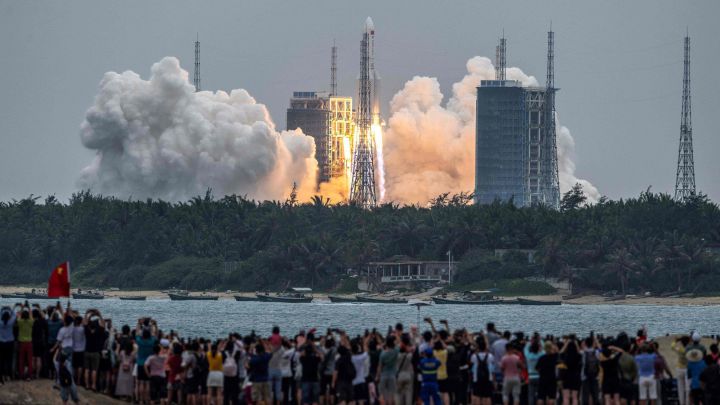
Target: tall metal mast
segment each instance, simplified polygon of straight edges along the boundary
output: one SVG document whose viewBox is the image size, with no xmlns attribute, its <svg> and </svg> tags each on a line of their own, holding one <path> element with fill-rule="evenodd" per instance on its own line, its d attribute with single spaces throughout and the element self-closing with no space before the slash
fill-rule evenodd
<svg viewBox="0 0 720 405">
<path fill-rule="evenodd" d="M 696 193 L 692 132 L 691 111 L 690 65 L 690 38 L 687 34 L 684 40 L 684 62 L 683 85 L 681 116 L 680 134 L 675 191 L 675 199 L 682 200 L 695 195 Z"/>
<path fill-rule="evenodd" d="M 503 30 L 503 36 L 500 38 L 498 47 L 496 45 L 496 61 L 495 65 L 496 73 L 496 80 L 506 80 L 506 41 Z"/>
<path fill-rule="evenodd" d="M 352 177 L 350 195 L 350 201 L 364 208 L 371 208 L 377 205 L 375 181 L 375 164 L 374 160 L 375 152 L 373 135 L 371 131 L 372 118 L 371 103 L 372 99 L 370 77 L 370 73 L 373 63 L 372 58 L 374 35 L 374 26 L 369 16 L 365 25 L 365 30 L 361 44 L 360 76 L 359 81 L 359 103 L 357 111 L 357 120 L 356 124 L 357 136 L 352 165 Z"/>
<path fill-rule="evenodd" d="M 331 73 L 330 96 L 337 96 L 337 76 L 336 78 L 337 70 L 337 48 L 333 40 L 333 45 L 331 49 Z"/>
<path fill-rule="evenodd" d="M 196 92 L 201 90 L 200 67 L 200 48 L 199 35 L 198 33 L 195 43 L 195 50 L 194 73 L 194 78 L 193 83 L 195 87 Z"/>
<path fill-rule="evenodd" d="M 555 94 L 556 90 L 554 82 L 554 33 L 551 25 L 550 30 L 547 34 L 547 55 L 546 98 L 545 106 L 546 116 L 546 139 L 550 155 L 549 174 L 547 172 L 549 204 L 556 209 L 559 209 L 560 196 L 557 151 L 557 142 L 555 122 L 556 109 L 555 108 Z"/>
</svg>

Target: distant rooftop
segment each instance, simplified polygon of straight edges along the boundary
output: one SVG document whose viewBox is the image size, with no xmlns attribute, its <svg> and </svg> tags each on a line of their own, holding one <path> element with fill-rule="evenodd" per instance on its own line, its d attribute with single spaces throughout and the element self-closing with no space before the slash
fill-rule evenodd
<svg viewBox="0 0 720 405">
<path fill-rule="evenodd" d="M 522 82 L 515 80 L 482 80 L 479 87 L 522 87 Z"/>
</svg>

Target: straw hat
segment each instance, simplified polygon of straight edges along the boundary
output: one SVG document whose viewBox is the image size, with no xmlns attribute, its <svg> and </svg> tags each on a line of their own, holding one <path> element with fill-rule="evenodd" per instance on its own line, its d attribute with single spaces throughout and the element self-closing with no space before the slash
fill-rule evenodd
<svg viewBox="0 0 720 405">
<path fill-rule="evenodd" d="M 686 359 L 690 362 L 695 362 L 702 361 L 703 359 L 703 354 L 701 350 L 697 349 L 692 349 L 686 353 Z"/>
</svg>

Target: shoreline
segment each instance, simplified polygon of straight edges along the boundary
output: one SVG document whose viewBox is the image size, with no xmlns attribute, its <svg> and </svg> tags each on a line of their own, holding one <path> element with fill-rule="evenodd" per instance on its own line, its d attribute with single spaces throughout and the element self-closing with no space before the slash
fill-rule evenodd
<svg viewBox="0 0 720 405">
<path fill-rule="evenodd" d="M 618 300 L 607 301 L 605 297 L 598 295 L 588 295 L 566 300 L 559 293 L 550 295 L 517 295 L 501 296 L 502 299 L 524 298 L 542 301 L 561 301 L 567 305 L 618 305 L 659 306 L 709 306 L 720 305 L 720 296 L 708 297 L 681 297 L 677 298 L 663 297 L 630 297 Z M 143 295 L 150 299 L 159 299 L 168 298 L 167 294 L 159 290 L 121 290 L 117 291 L 103 290 L 105 297 L 110 298 L 117 298 L 123 296 Z M 221 299 L 233 300 L 235 296 L 254 297 L 255 292 L 236 292 L 206 292 L 207 295 L 217 296 Z M 0 294 L 8 294 L 18 292 L 23 293 L 30 292 L 33 288 L 42 290 L 46 287 L 13 286 L 1 285 Z M 335 294 L 322 292 L 312 296 L 321 300 L 328 300 L 328 295 L 335 295 L 343 297 L 351 297 L 355 294 Z M 431 294 L 426 292 L 405 296 L 409 299 L 429 299 Z M 196 291 L 191 294 L 201 294 Z"/>
</svg>

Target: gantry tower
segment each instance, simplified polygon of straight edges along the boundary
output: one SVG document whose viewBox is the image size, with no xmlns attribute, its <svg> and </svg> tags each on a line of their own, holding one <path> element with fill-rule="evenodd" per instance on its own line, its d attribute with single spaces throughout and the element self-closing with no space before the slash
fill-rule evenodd
<svg viewBox="0 0 720 405">
<path fill-rule="evenodd" d="M 696 194 L 694 163 L 693 141 L 692 137 L 690 71 L 690 38 L 687 34 L 684 40 L 684 61 L 683 84 L 681 115 L 680 135 L 676 176 L 675 195 L 675 199 L 679 200 L 683 200 Z"/>
<path fill-rule="evenodd" d="M 374 27 L 372 21 L 368 16 L 365 25 L 365 29 L 361 43 L 361 49 L 359 87 L 356 127 L 357 131 L 352 166 L 352 176 L 350 192 L 350 201 L 355 204 L 364 208 L 371 208 L 377 205 L 375 178 L 375 144 L 372 132 L 372 100 L 371 71 L 373 67 Z"/>
</svg>

